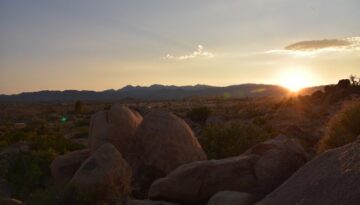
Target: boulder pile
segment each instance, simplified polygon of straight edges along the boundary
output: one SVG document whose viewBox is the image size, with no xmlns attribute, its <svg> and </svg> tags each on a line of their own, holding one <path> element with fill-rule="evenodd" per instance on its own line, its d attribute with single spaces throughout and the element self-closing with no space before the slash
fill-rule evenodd
<svg viewBox="0 0 360 205">
<path fill-rule="evenodd" d="M 116 105 L 107 110 L 94 114 L 90 124 L 89 148 L 68 153 L 55 159 L 51 165 L 51 172 L 56 181 L 66 182 L 69 189 L 64 196 L 63 204 L 94 204 L 103 203 L 130 205 L 252 205 L 299 204 L 327 204 L 334 205 L 357 204 L 360 200 L 360 139 L 356 142 L 324 153 L 308 162 L 309 156 L 298 140 L 284 136 L 280 136 L 255 145 L 239 156 L 217 160 L 208 160 L 202 148 L 190 127 L 184 120 L 173 114 L 160 111 L 150 111 L 144 116 L 122 105 Z"/>
<path fill-rule="evenodd" d="M 219 160 L 213 160 L 190 163 L 179 167 L 164 178 L 159 179 L 152 184 L 149 193 L 150 199 L 178 202 L 185 204 L 204 204 L 215 194 L 222 191 L 233 191 L 249 193 L 256 199 L 262 198 L 274 188 L 286 180 L 298 168 L 306 162 L 306 154 L 299 143 L 294 139 L 289 139 L 283 136 L 263 142 L 251 148 L 242 155 L 236 157 Z"/>
<path fill-rule="evenodd" d="M 55 159 L 52 163 L 50 169 L 55 181 L 62 183 L 67 183 L 68 187 L 61 202 L 64 203 L 89 204 L 108 201 L 135 204 L 147 204 L 151 205 L 172 204 L 167 202 L 144 200 L 126 200 L 130 194 L 139 198 L 146 198 L 148 189 L 153 181 L 166 175 L 181 165 L 200 160 L 206 160 L 206 156 L 200 145 L 189 126 L 180 118 L 170 113 L 162 112 L 149 112 L 144 118 L 137 112 L 123 105 L 114 105 L 108 110 L 100 111 L 92 116 L 89 133 L 89 149 L 80 150 L 68 153 Z"/>
</svg>

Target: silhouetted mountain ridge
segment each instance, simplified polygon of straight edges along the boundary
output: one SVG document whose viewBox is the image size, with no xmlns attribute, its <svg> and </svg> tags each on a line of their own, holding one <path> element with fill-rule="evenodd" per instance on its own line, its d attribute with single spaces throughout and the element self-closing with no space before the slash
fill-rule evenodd
<svg viewBox="0 0 360 205">
<path fill-rule="evenodd" d="M 28 92 L 12 95 L 0 95 L 0 102 L 45 102 L 58 101 L 62 102 L 79 100 L 92 101 L 115 100 L 128 99 L 151 100 L 176 100 L 194 97 L 218 97 L 237 98 L 254 97 L 275 96 L 275 97 L 288 95 L 289 91 L 284 88 L 276 85 L 256 84 L 246 84 L 234 85 L 223 87 L 219 87 L 199 84 L 192 86 L 185 86 L 165 85 L 156 84 L 149 86 L 136 86 L 128 85 L 118 90 L 111 89 L 102 91 L 78 90 L 53 91 L 49 90 L 34 92 Z"/>
</svg>

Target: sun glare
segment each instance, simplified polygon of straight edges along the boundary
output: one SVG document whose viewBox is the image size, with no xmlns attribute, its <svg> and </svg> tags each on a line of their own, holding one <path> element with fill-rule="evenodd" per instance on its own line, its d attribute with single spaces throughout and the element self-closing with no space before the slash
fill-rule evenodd
<svg viewBox="0 0 360 205">
<path fill-rule="evenodd" d="M 307 87 L 311 86 L 313 75 L 312 77 L 309 73 L 302 69 L 294 69 L 292 70 L 288 70 L 284 72 L 280 75 L 280 80 L 279 78 L 280 83 L 279 84 L 292 92 L 297 92 L 306 87 Z"/>
</svg>

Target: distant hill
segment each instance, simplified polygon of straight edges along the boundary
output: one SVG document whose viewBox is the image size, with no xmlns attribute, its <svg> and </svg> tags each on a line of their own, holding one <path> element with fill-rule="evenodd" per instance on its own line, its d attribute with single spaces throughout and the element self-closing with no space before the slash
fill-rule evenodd
<svg viewBox="0 0 360 205">
<path fill-rule="evenodd" d="M 220 97 L 237 98 L 254 97 L 275 96 L 275 97 L 288 95 L 288 91 L 280 86 L 260 84 L 245 84 L 222 87 L 218 87 L 205 85 L 183 86 L 174 86 L 172 85 L 168 86 L 155 84 L 148 87 L 134 86 L 129 85 L 119 90 L 107 90 L 98 92 L 94 91 L 80 91 L 76 90 L 52 91 L 27 92 L 14 95 L 0 95 L 0 102 L 66 102 L 79 100 L 88 101 L 107 101 L 127 99 L 152 100 L 176 100 L 194 97 Z"/>
</svg>

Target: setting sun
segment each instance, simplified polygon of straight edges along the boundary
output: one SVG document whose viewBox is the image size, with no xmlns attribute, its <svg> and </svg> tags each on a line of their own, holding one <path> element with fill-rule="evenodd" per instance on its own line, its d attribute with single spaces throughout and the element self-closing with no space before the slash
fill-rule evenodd
<svg viewBox="0 0 360 205">
<path fill-rule="evenodd" d="M 296 69 L 292 70 L 289 70 L 282 73 L 279 78 L 279 84 L 292 92 L 297 92 L 306 87 L 311 86 L 313 77 L 309 73 L 302 69 Z"/>
</svg>

